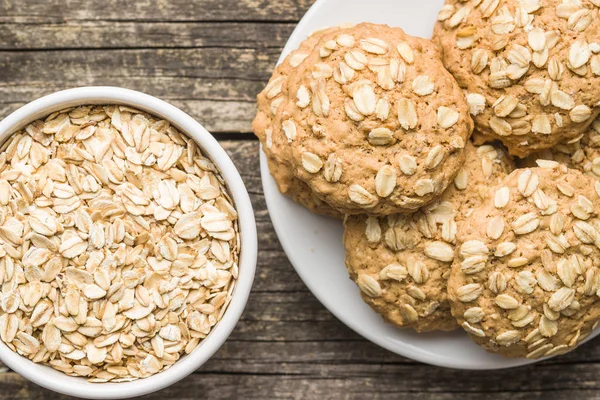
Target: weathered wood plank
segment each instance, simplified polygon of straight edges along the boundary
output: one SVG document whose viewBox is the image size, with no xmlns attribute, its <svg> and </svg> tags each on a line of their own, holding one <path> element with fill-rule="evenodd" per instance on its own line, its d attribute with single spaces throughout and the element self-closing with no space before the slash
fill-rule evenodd
<svg viewBox="0 0 600 400">
<path fill-rule="evenodd" d="M 5 23 L 0 30 L 0 50 L 63 49 L 142 48 L 193 48 L 210 47 L 233 48 L 256 48 L 283 47 L 294 27 L 295 23 L 254 23 L 226 22 L 222 23 L 206 22 L 160 22 L 152 23 L 138 22 L 113 22 L 93 21 L 67 21 L 59 23 L 43 23 L 24 26 L 19 23 Z"/>
<path fill-rule="evenodd" d="M 24 1 L 0 1 L 0 22 L 36 23 L 45 22 L 58 22 L 74 20 L 81 21 L 97 20 L 112 21 L 125 21 L 129 20 L 153 22 L 168 21 L 290 21 L 298 21 L 315 0 L 204 0 L 200 1 L 178 0 L 142 0 L 125 2 L 118 0 L 90 1 L 82 0 L 71 0 L 67 2 L 59 0 L 48 0 L 42 1 L 26 0 Z"/>
<path fill-rule="evenodd" d="M 189 399 L 205 398 L 210 399 L 336 399 L 350 400 L 379 399 L 429 399 L 440 400 L 460 398 L 467 399 L 481 399 L 487 395 L 497 399 L 523 399 L 540 398 L 561 400 L 575 398 L 595 399 L 600 397 L 598 393 L 598 365 L 578 364 L 565 369 L 558 366 L 521 369 L 498 373 L 457 371 L 429 368 L 418 368 L 408 365 L 391 367 L 384 365 L 369 373 L 355 372 L 351 365 L 345 365 L 341 368 L 331 365 L 323 365 L 323 374 L 294 374 L 281 370 L 265 374 L 241 373 L 215 373 L 206 368 L 204 372 L 195 374 L 160 392 L 143 397 L 147 399 L 162 399 L 166 398 Z M 14 373 L 0 375 L 0 384 L 5 392 L 3 399 L 64 399 L 68 397 L 54 395 L 26 381 Z"/>
<path fill-rule="evenodd" d="M 216 100 L 241 100 L 254 101 L 254 92 L 251 97 L 246 86 L 239 87 L 239 81 L 260 82 L 267 80 L 280 52 L 279 49 L 272 49 L 205 48 L 201 49 L 142 49 L 120 50 L 85 50 L 10 52 L 0 52 L 0 68 L 3 72 L 2 83 L 3 95 L 18 96 L 36 89 L 72 86 L 86 84 L 128 83 L 148 87 L 159 86 L 157 90 L 174 98 L 193 99 L 201 96 Z"/>
<path fill-rule="evenodd" d="M 200 49 L 162 49 L 87 51 L 66 51 L 0 52 L 0 118 L 25 103 L 44 95 L 70 87 L 106 85 L 125 87 L 151 94 L 173 103 L 204 124 L 211 132 L 251 132 L 251 122 L 255 113 L 255 96 L 263 88 L 278 57 L 279 49 L 236 49 L 204 48 Z"/>
</svg>

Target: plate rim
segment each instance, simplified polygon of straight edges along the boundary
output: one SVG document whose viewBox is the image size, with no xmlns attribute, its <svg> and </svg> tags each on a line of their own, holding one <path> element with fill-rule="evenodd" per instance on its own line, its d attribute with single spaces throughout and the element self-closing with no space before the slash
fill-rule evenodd
<svg viewBox="0 0 600 400">
<path fill-rule="evenodd" d="M 285 228 L 281 222 L 273 217 L 272 209 L 276 209 L 277 196 L 285 197 L 277 188 L 275 182 L 269 185 L 269 180 L 273 180 L 268 167 L 266 155 L 261 144 L 259 150 L 261 182 L 268 212 L 277 237 L 288 260 L 304 284 L 315 298 L 332 314 L 342 323 L 357 334 L 374 344 L 400 356 L 416 361 L 439 367 L 461 370 L 477 370 L 488 371 L 512 368 L 534 364 L 549 358 L 534 359 L 505 357 L 503 362 L 496 365 L 469 364 L 464 362 L 455 363 L 446 361 L 414 350 L 416 346 L 403 341 L 401 349 L 392 345 L 382 337 L 363 328 L 357 322 L 342 315 L 338 312 L 338 308 L 320 295 L 318 290 L 310 283 L 307 273 L 296 265 L 297 261 L 290 256 L 292 246 L 284 232 Z M 292 43 L 307 30 L 306 27 L 313 18 L 326 4 L 341 0 L 317 0 L 303 16 L 287 40 L 277 63 L 280 64 L 283 60 L 295 47 Z M 596 330 L 579 345 L 584 344 L 599 334 L 600 330 Z M 324 26 L 319 29 L 328 27 Z"/>
</svg>

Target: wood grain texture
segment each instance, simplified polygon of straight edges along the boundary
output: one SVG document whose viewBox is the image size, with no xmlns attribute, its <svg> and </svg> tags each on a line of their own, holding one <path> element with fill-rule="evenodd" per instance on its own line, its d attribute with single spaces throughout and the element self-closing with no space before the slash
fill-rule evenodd
<svg viewBox="0 0 600 400">
<path fill-rule="evenodd" d="M 259 257 L 256 278 L 247 308 L 229 340 L 208 363 L 183 381 L 147 398 L 155 400 L 178 399 L 341 399 L 345 400 L 388 399 L 533 399 L 537 398 L 563 400 L 600 398 L 600 341 L 592 342 L 565 356 L 531 366 L 508 370 L 485 372 L 448 370 L 421 364 L 388 352 L 363 339 L 341 323 L 319 303 L 303 284 L 291 266 L 276 237 L 265 205 L 258 165 L 258 143 L 250 138 L 250 125 L 255 112 L 254 98 L 267 81 L 287 37 L 313 0 L 102 0 L 1 0 L 0 5 L 0 118 L 33 99 L 60 89 L 86 85 L 116 85 L 143 91 L 169 101 L 189 113 L 219 137 L 243 176 L 254 205 L 259 233 Z M 55 400 L 68 398 L 37 387 L 0 364 L 0 400 Z"/>
<path fill-rule="evenodd" d="M 295 23 L 313 2 L 288 0 L 275 2 L 267 0 L 143 1 L 124 2 L 115 0 L 96 2 L 81 0 L 59 1 L 7 0 L 0 3 L 0 119 L 31 100 L 59 90 L 80 86 L 99 85 L 119 86 L 141 91 L 164 99 L 183 109 L 215 133 L 249 133 L 255 112 L 255 96 L 264 86 Z"/>
<path fill-rule="evenodd" d="M 63 89 L 80 86 L 99 85 L 119 86 L 141 91 L 166 100 L 181 108 L 206 126 L 208 130 L 216 133 L 223 132 L 238 133 L 251 131 L 251 122 L 255 113 L 255 96 L 263 88 L 281 49 L 267 49 L 263 50 L 231 48 L 173 49 L 160 49 L 98 50 L 33 51 L 22 52 L 0 51 L 0 69 L 2 76 L 0 86 L 0 110 L 12 111 L 21 105 L 41 96 Z"/>
<path fill-rule="evenodd" d="M 3 23 L 0 32 L 0 50 L 37 50 L 96 49 L 117 48 L 121 49 L 134 48 L 197 48 L 210 47 L 233 48 L 250 48 L 257 49 L 283 46 L 296 24 L 285 22 L 262 23 L 256 22 L 155 22 L 151 23 L 136 21 L 129 22 L 97 21 L 74 21 L 70 20 L 59 23 L 38 23 L 27 25 L 27 29 L 23 29 L 23 23 Z"/>
<path fill-rule="evenodd" d="M 96 1 L 80 0 L 46 0 L 42 1 L 34 0 L 5 0 L 0 3 L 0 22 L 13 22 L 26 23 L 53 22 L 58 23 L 69 20 L 84 21 L 142 21 L 146 22 L 177 21 L 286 21 L 297 22 L 313 2 L 313 0 L 157 0 L 139 0 L 133 1 L 111 0 Z"/>
</svg>

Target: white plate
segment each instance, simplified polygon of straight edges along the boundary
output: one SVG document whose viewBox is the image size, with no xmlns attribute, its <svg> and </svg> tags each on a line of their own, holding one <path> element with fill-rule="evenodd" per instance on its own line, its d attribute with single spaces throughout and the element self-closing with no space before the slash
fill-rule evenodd
<svg viewBox="0 0 600 400">
<path fill-rule="evenodd" d="M 419 361 L 440 366 L 463 369 L 499 369 L 529 364 L 536 361 L 524 359 L 510 359 L 488 353 L 476 345 L 462 332 L 417 334 L 411 330 L 397 328 L 384 322 L 381 317 L 362 301 L 358 288 L 349 278 L 344 263 L 344 251 L 342 243 L 343 226 L 340 221 L 316 215 L 280 194 L 274 181 L 269 173 L 265 156 L 261 153 L 261 172 L 265 197 L 272 221 L 283 248 L 297 272 L 310 290 L 333 314 L 349 327 L 367 339 L 397 354 Z M 438 11 L 443 4 L 444 0 L 318 0 L 303 18 L 291 36 L 284 49 L 280 61 L 314 31 L 346 22 L 357 23 L 367 21 L 402 27 L 408 34 L 429 38 L 432 33 Z"/>
</svg>

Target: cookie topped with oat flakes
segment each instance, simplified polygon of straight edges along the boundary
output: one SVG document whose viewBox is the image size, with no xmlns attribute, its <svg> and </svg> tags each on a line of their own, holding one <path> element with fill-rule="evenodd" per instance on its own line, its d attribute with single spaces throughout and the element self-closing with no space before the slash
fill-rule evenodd
<svg viewBox="0 0 600 400">
<path fill-rule="evenodd" d="M 436 47 L 428 40 L 411 37 L 398 28 L 366 23 L 324 34 L 302 64 L 291 73 L 287 81 L 288 99 L 282 105 L 274 123 L 270 145 L 273 154 L 291 154 L 290 161 L 296 177 L 305 182 L 317 196 L 340 212 L 349 214 L 366 213 L 374 215 L 385 215 L 398 212 L 412 212 L 436 199 L 449 186 L 464 162 L 464 146 L 472 130 L 466 99 L 455 81 L 443 67 Z"/>
<path fill-rule="evenodd" d="M 345 221 L 344 241 L 346 253 L 346 265 L 350 275 L 360 288 L 363 299 L 388 321 L 398 326 L 411 327 L 417 331 L 452 330 L 458 326 L 451 314 L 446 292 L 446 284 L 454 254 L 455 232 L 474 207 L 478 207 L 487 195 L 489 188 L 502 180 L 513 168 L 511 161 L 502 149 L 487 145 L 476 147 L 467 141 L 466 150 L 466 163 L 450 186 L 440 199 L 414 214 L 399 214 L 380 219 L 363 215 L 348 216 Z"/>
<path fill-rule="evenodd" d="M 468 93 L 468 98 L 477 129 L 486 137 L 499 139 L 507 146 L 512 155 L 522 157 L 581 136 L 599 113 L 600 91 L 596 90 L 600 83 L 600 0 L 571 1 L 567 0 L 447 0 L 438 17 L 434 35 L 443 50 L 444 64 Z"/>
<path fill-rule="evenodd" d="M 323 34 L 339 30 L 339 28 L 328 28 L 314 33 L 276 67 L 270 80 L 265 88 L 257 97 L 258 110 L 252 126 L 255 134 L 260 140 L 268 162 L 270 172 L 276 182 L 280 192 L 286 195 L 296 202 L 316 213 L 341 218 L 341 214 L 334 210 L 316 196 L 304 182 L 295 177 L 294 171 L 295 167 L 289 163 L 291 150 L 284 148 L 276 152 L 272 151 L 273 132 L 282 127 L 277 117 L 283 103 L 288 97 L 286 82 L 289 76 L 305 59 Z"/>
<path fill-rule="evenodd" d="M 600 293 L 600 251 L 596 245 L 600 240 L 600 184 L 593 179 L 554 161 L 539 161 L 541 168 L 518 169 L 492 190 L 494 195 L 469 216 L 458 233 L 457 253 L 448 284 L 448 295 L 455 318 L 477 343 L 490 351 L 513 357 L 537 358 L 565 353 L 578 345 L 595 327 L 600 316 L 600 310 L 597 306 Z"/>
<path fill-rule="evenodd" d="M 303 206 L 314 213 L 340 219 L 344 216 L 332 208 L 316 196 L 312 190 L 302 181 L 294 176 L 289 168 L 284 164 L 278 164 L 273 157 L 267 156 L 267 160 L 271 174 L 275 181 L 280 192 L 290 198 L 295 202 Z"/>
</svg>

